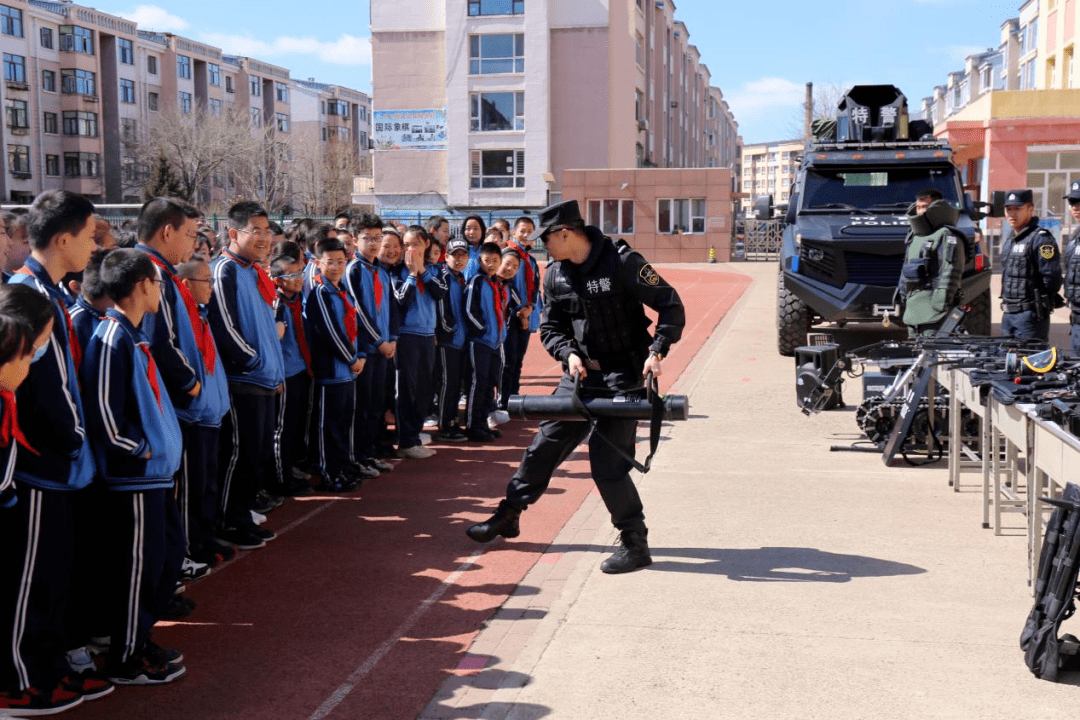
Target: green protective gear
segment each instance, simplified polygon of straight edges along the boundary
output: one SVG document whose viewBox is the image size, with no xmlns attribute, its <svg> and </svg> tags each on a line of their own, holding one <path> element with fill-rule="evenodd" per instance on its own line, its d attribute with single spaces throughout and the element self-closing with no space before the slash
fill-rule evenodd
<svg viewBox="0 0 1080 720">
<path fill-rule="evenodd" d="M 910 328 L 940 323 L 960 300 L 961 279 L 966 260 L 966 241 L 951 228 L 957 222 L 959 211 L 945 201 L 939 200 L 932 203 L 922 215 L 917 215 L 914 203 L 906 214 L 912 227 L 905 241 L 904 264 L 896 294 L 897 304 L 903 307 L 902 322 Z"/>
</svg>

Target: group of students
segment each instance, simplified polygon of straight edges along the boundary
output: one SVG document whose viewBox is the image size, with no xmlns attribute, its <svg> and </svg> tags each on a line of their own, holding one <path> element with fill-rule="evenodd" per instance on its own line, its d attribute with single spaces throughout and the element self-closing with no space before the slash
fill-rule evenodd
<svg viewBox="0 0 1080 720">
<path fill-rule="evenodd" d="M 539 269 L 526 242 L 534 224 L 525 216 L 501 232 L 471 214 L 453 240 L 447 219 L 433 216 L 425 226 L 387 226 L 375 215 L 339 215 L 332 224 L 303 219 L 283 230 L 253 201 L 231 206 L 222 238 L 204 230 L 200 210 L 181 200 L 159 197 L 145 204 L 136 223 L 116 236 L 85 197 L 65 191 L 46 191 L 18 218 L 0 214 L 0 240 L 12 268 L 0 290 L 0 593 L 0 715 L 32 716 L 56 713 L 111 692 L 116 684 L 163 684 L 184 675 L 183 655 L 155 644 L 150 629 L 161 618 L 183 617 L 195 608 L 181 593 L 183 580 L 201 576 L 240 549 L 257 549 L 276 535 L 260 525 L 285 496 L 356 490 L 363 480 L 391 470 L 387 457 L 422 459 L 434 454 L 422 437 L 425 420 L 437 419 L 437 442 L 492 441 L 505 418 L 505 399 L 517 391 L 528 338 L 540 325 Z M 7 233 L 18 222 L 28 250 L 13 268 L 21 244 Z M 458 407 L 466 397 L 466 427 L 460 427 Z"/>
</svg>

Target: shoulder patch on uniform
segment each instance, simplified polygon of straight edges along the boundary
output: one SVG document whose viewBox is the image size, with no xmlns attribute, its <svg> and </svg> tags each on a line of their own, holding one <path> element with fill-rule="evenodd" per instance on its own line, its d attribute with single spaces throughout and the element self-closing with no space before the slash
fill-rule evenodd
<svg viewBox="0 0 1080 720">
<path fill-rule="evenodd" d="M 1044 259 L 1050 260 L 1054 258 L 1056 253 L 1056 248 L 1052 245 L 1041 245 L 1040 248 L 1040 256 Z"/>
<path fill-rule="evenodd" d="M 646 263 L 641 268 L 639 272 L 639 279 L 644 283 L 651 286 L 657 286 L 660 281 L 660 277 L 652 267 L 651 264 Z"/>
</svg>

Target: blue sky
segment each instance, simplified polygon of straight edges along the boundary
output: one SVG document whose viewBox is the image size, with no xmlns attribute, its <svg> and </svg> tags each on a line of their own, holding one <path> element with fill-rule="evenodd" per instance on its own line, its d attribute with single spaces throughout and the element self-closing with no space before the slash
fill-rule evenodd
<svg viewBox="0 0 1080 720">
<path fill-rule="evenodd" d="M 821 92 L 855 84 L 895 84 L 908 96 L 910 110 L 917 110 L 922 99 L 953 70 L 961 69 L 966 55 L 998 45 L 1001 23 L 1017 15 L 1021 3 L 978 0 L 832 0 L 826 3 L 803 0 L 766 0 L 757 3 L 728 0 L 676 0 L 676 18 L 683 20 L 712 75 L 712 83 L 720 87 L 732 107 L 746 143 L 785 139 L 801 126 L 800 111 L 806 82 L 813 82 Z M 148 4 L 111 0 L 92 4 L 100 10 L 137 20 L 142 28 L 169 31 L 222 47 L 228 53 L 251 56 L 290 68 L 293 75 L 370 91 L 369 0 L 305 0 L 278 11 L 279 4 L 200 0 Z"/>
</svg>

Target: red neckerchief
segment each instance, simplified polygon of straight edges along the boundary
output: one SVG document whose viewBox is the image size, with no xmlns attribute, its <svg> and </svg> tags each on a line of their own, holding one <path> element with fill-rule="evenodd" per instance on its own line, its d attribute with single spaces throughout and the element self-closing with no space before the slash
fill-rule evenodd
<svg viewBox="0 0 1080 720">
<path fill-rule="evenodd" d="M 59 304 L 65 318 L 68 332 L 69 346 L 70 351 L 77 374 L 81 366 L 82 352 L 82 348 L 77 335 L 70 315 L 64 303 L 60 302 Z M 17 273 L 34 276 L 33 272 L 25 265 L 16 271 Z"/>
<path fill-rule="evenodd" d="M 325 286 L 340 297 L 344 306 L 345 317 L 344 318 L 346 333 L 350 341 L 355 345 L 357 339 L 358 331 L 357 311 L 344 290 L 337 290 L 329 285 Z"/>
<path fill-rule="evenodd" d="M 137 345 L 147 358 L 147 378 L 150 384 L 160 409 L 162 409 L 160 389 L 157 378 L 156 364 L 147 343 L 140 341 Z"/>
<path fill-rule="evenodd" d="M 305 362 L 308 374 L 312 376 L 310 349 L 306 337 L 302 315 L 302 298 L 299 292 L 292 301 L 288 299 L 282 294 L 279 293 L 280 300 L 289 308 L 293 322 L 298 343 L 301 354 Z"/>
<path fill-rule="evenodd" d="M 210 374 L 214 373 L 216 350 L 211 334 L 199 312 L 197 304 L 186 285 L 182 283 L 180 279 L 169 270 L 165 263 L 152 253 L 147 253 L 148 257 L 169 277 L 181 298 L 184 304 L 193 332 L 197 346 L 203 358 L 206 371 Z"/>
<path fill-rule="evenodd" d="M 14 393 L 9 391 L 0 391 L 0 400 L 3 404 L 2 416 L 0 414 L 0 445 L 7 448 L 13 440 L 35 455 L 41 454 L 30 446 L 18 425 L 16 399 Z"/>
<path fill-rule="evenodd" d="M 526 304 L 531 303 L 536 287 L 536 282 L 534 269 L 530 259 L 529 253 L 516 242 L 511 242 L 510 245 L 519 255 L 521 259 L 521 263 L 526 269 L 526 289 L 527 295 Z"/>
<path fill-rule="evenodd" d="M 254 268 L 257 274 L 257 285 L 260 293 L 267 304 L 272 307 L 276 296 L 276 287 L 273 281 L 258 263 L 253 262 L 249 265 Z M 223 253 L 227 255 L 242 265 L 246 265 L 246 262 L 227 249 L 223 249 Z"/>
<path fill-rule="evenodd" d="M 497 321 L 499 325 L 499 329 L 498 333 L 501 338 L 504 325 L 504 299 L 508 291 L 504 285 L 488 276 L 487 280 L 491 287 L 493 292 L 493 299 Z"/>
<path fill-rule="evenodd" d="M 375 303 L 377 311 L 381 311 L 382 295 L 382 284 L 379 271 L 375 266 L 369 264 L 368 266 L 373 275 L 373 288 Z"/>
</svg>

